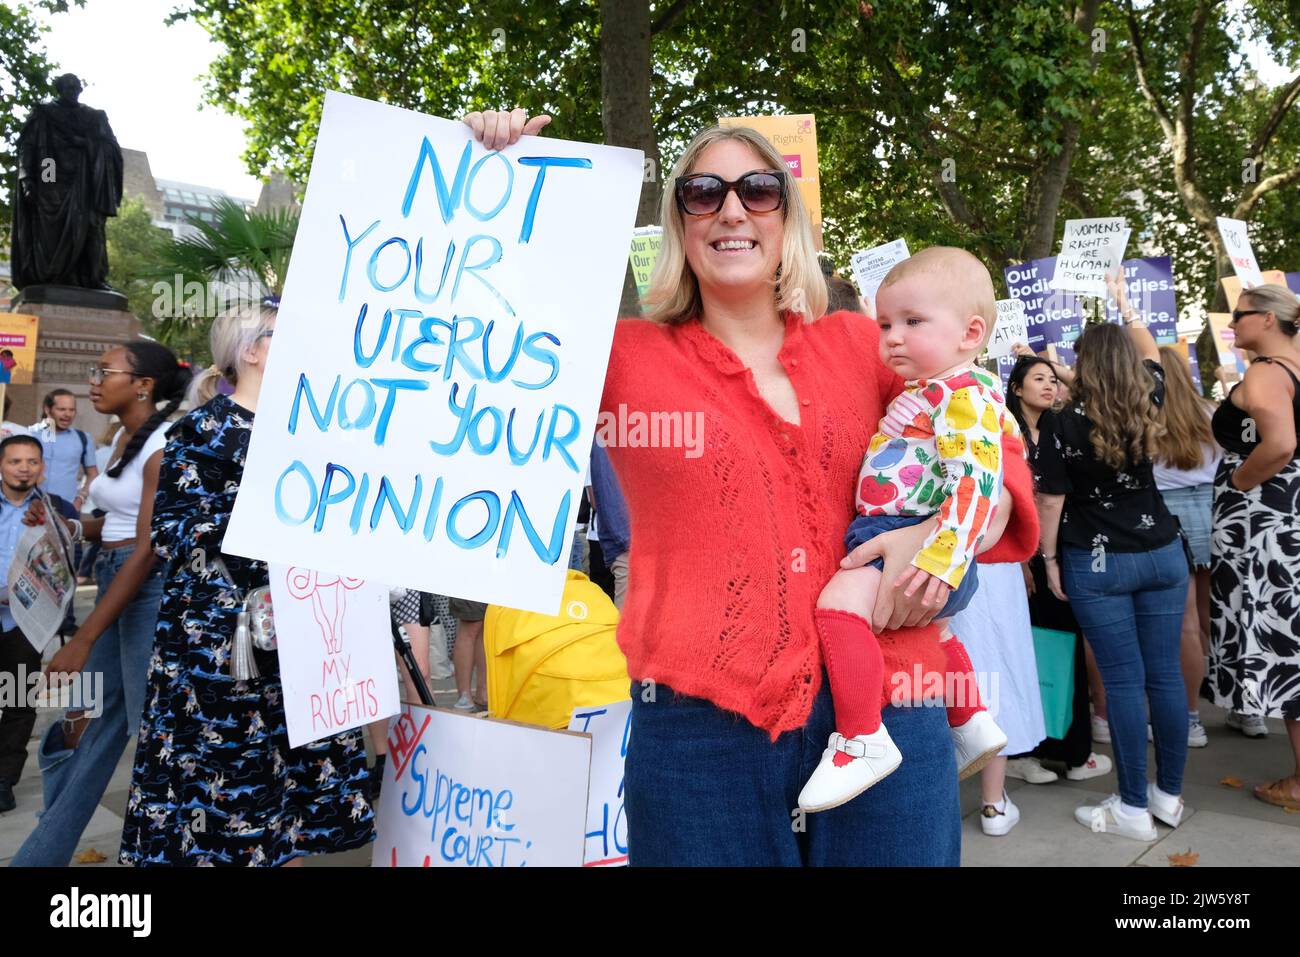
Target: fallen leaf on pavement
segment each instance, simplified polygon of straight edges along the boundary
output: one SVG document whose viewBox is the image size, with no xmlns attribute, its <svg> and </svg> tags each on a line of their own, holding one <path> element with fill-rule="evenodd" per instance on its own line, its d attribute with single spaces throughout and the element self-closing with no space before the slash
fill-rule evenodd
<svg viewBox="0 0 1300 957">
<path fill-rule="evenodd" d="M 1167 855 L 1170 865 L 1176 867 L 1187 867 L 1194 866 L 1199 859 L 1199 853 L 1193 852 L 1189 850 L 1181 854 L 1171 854 Z"/>
<path fill-rule="evenodd" d="M 1294 808 L 1288 807 L 1283 809 L 1286 813 L 1291 814 L 1295 814 L 1300 813 L 1300 808 Z"/>
<path fill-rule="evenodd" d="M 1233 776 L 1227 776 L 1220 780 L 1219 784 L 1231 788 L 1238 789 L 1242 787 L 1244 783 L 1243 780 Z"/>
<path fill-rule="evenodd" d="M 98 864 L 107 861 L 107 857 L 96 849 L 89 848 L 75 856 L 74 862 L 81 864 Z"/>
</svg>

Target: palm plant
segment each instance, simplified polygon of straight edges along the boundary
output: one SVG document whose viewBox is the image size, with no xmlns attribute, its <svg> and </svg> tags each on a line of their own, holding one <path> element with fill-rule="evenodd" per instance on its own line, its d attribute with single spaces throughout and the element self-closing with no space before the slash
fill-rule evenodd
<svg viewBox="0 0 1300 957">
<path fill-rule="evenodd" d="M 184 292 L 169 310 L 155 310 L 150 333 L 164 343 L 184 350 L 199 361 L 206 361 L 208 329 L 215 316 L 232 309 L 248 309 L 269 296 L 281 296 L 299 220 L 298 210 L 280 209 L 269 212 L 250 211 L 236 201 L 222 197 L 212 205 L 213 220 L 207 221 L 192 216 L 189 221 L 196 234 L 164 242 L 158 252 L 155 270 L 150 278 Z M 191 289 L 204 290 L 197 303 L 191 296 Z M 214 301 L 214 292 L 226 293 L 220 301 Z"/>
</svg>

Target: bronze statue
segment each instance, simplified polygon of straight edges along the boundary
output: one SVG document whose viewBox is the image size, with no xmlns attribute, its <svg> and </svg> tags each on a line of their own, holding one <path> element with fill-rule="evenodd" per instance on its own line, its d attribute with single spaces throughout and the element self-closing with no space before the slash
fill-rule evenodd
<svg viewBox="0 0 1300 957">
<path fill-rule="evenodd" d="M 82 86 L 76 75 L 66 74 L 55 79 L 58 100 L 38 105 L 24 124 L 17 143 L 18 183 L 14 209 L 12 264 L 13 285 L 19 289 L 41 285 L 59 285 L 106 291 L 108 267 L 105 232 L 106 217 L 116 215 L 123 193 L 123 157 L 104 112 L 78 103 Z"/>
</svg>

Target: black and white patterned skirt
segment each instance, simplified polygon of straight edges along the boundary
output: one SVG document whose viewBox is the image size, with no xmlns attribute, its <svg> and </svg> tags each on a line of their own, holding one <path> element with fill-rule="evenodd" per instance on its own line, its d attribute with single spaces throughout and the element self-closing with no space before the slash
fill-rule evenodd
<svg viewBox="0 0 1300 957">
<path fill-rule="evenodd" d="M 1228 485 L 1228 476 L 1242 463 L 1243 457 L 1228 452 L 1219 466 L 1214 484 L 1211 584 L 1211 652 L 1209 678 L 1217 705 L 1247 714 L 1300 720 L 1300 459 L 1293 459 L 1276 477 L 1245 493 Z"/>
</svg>

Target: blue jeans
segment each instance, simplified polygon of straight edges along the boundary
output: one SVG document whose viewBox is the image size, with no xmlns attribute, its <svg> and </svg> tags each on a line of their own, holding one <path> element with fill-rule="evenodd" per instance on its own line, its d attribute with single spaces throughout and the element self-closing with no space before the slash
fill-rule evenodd
<svg viewBox="0 0 1300 957">
<path fill-rule="evenodd" d="M 642 700 L 648 690 L 634 682 L 632 720 L 624 777 L 630 865 L 641 866 L 958 866 L 960 859 L 961 828 L 955 756 L 943 707 L 886 707 L 882 719 L 904 756 L 900 768 L 854 800 L 829 811 L 796 815 L 798 794 L 816 767 L 835 727 L 829 684 L 824 678 L 806 726 L 772 740 L 766 732 L 700 698 L 681 696 L 661 684 L 653 688 L 654 702 Z"/>
<path fill-rule="evenodd" d="M 1165 794 L 1181 795 L 1188 740 L 1188 716 L 1185 687 L 1180 665 L 1181 626 L 1188 583 L 1188 563 L 1180 538 L 1150 552 L 1107 552 L 1095 559 L 1092 552 L 1068 545 L 1061 550 L 1062 586 L 1087 641 L 1092 647 L 1105 690 L 1109 724 L 1122 801 L 1133 807 L 1147 807 L 1146 735 L 1147 703 L 1154 737 L 1158 785 Z"/>
<path fill-rule="evenodd" d="M 64 747 L 61 722 L 53 723 L 42 740 L 37 759 L 42 771 L 44 806 L 35 827 L 11 862 L 12 866 L 68 866 L 83 832 L 95 810 L 130 739 L 138 730 L 142 715 L 148 665 L 153 650 L 162 586 L 161 565 L 143 583 L 134 598 L 94 644 L 83 673 L 98 676 L 100 716 L 91 719 L 74 750 Z M 94 566 L 100 600 L 134 548 L 102 549 Z"/>
<path fill-rule="evenodd" d="M 917 516 L 859 516 L 851 522 L 845 537 L 846 552 L 850 552 L 860 545 L 882 534 L 901 528 L 911 527 L 933 519 L 933 515 Z M 958 587 L 951 591 L 944 606 L 935 617 L 940 618 L 949 618 L 968 608 L 978 586 L 978 565 L 971 561 Z M 876 558 L 866 564 L 882 572 L 884 568 L 884 558 Z"/>
</svg>

